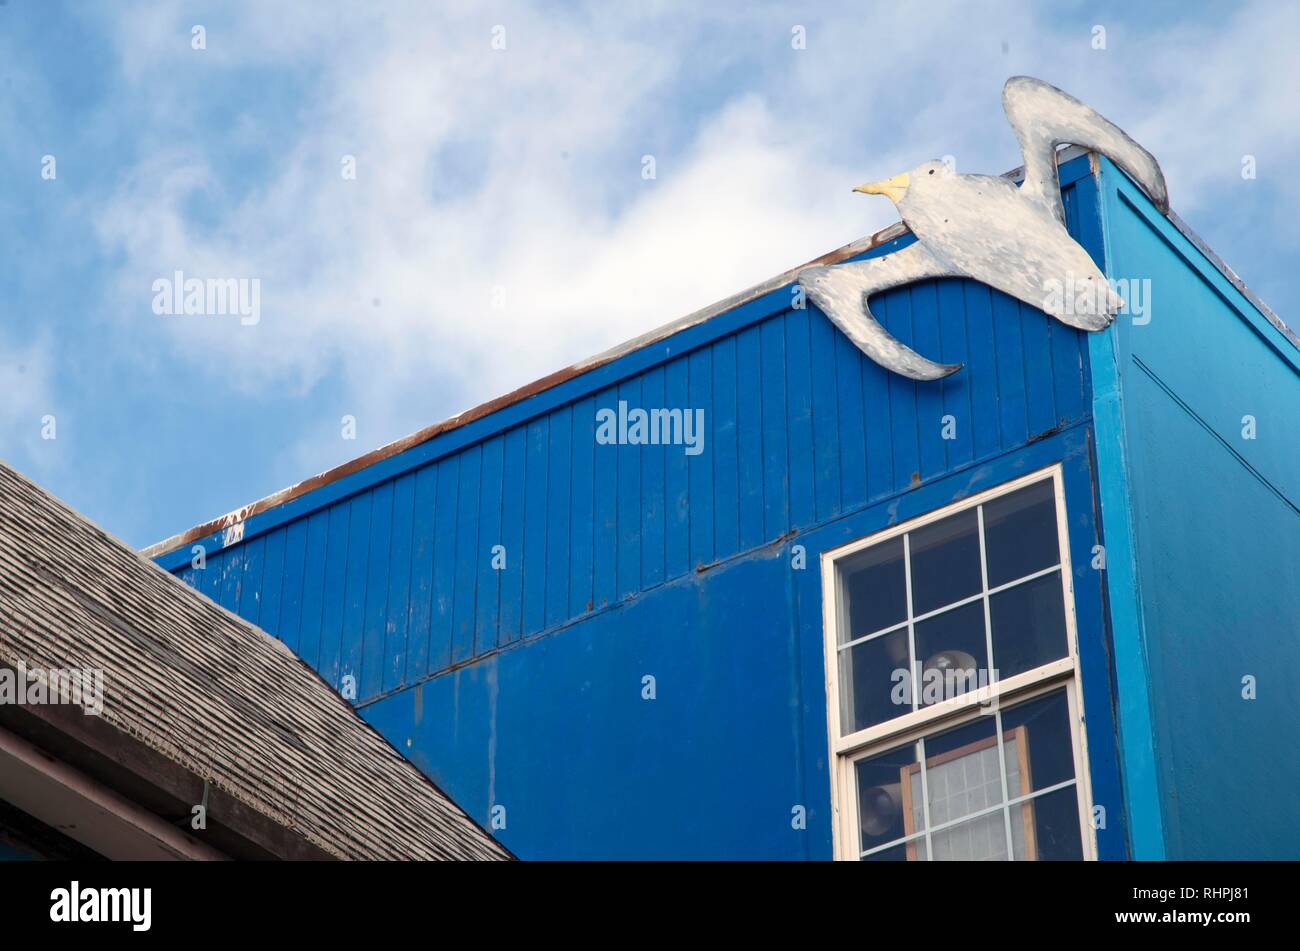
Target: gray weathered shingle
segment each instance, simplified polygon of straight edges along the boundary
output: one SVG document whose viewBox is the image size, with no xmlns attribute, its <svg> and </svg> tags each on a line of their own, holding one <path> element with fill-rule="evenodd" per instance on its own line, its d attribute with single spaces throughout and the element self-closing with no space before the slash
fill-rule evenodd
<svg viewBox="0 0 1300 951">
<path fill-rule="evenodd" d="M 498 859 L 509 854 L 357 715 L 351 707 L 278 640 L 231 614 L 139 555 L 0 462 L 0 663 L 105 670 L 103 720 L 327 852 L 343 858 Z"/>
</svg>

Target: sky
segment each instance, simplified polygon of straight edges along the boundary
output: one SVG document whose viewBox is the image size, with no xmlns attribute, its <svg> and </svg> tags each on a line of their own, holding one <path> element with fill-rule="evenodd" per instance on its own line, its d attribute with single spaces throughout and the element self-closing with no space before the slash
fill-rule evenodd
<svg viewBox="0 0 1300 951">
<path fill-rule="evenodd" d="M 1166 173 L 1173 208 L 1293 327 L 1300 323 L 1296 165 L 1300 155 L 1300 8 L 1269 3 L 748 3 L 744 4 L 376 3 L 277 0 L 159 3 L 0 0 L 0 213 L 5 225 L 0 270 L 0 457 L 128 544 L 144 547 L 744 289 L 897 220 L 889 201 L 850 193 L 851 186 L 951 154 L 959 172 L 1003 173 L 1021 162 L 998 97 L 1007 76 L 1033 74 L 1088 102 L 1156 154 Z M 258 282 L 257 318 L 160 314 L 157 283 L 183 277 Z"/>
</svg>

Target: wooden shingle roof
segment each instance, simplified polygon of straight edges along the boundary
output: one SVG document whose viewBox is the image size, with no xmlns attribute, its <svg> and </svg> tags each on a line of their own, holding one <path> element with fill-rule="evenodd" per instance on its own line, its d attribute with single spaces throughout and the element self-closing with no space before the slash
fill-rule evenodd
<svg viewBox="0 0 1300 951">
<path fill-rule="evenodd" d="M 362 719 L 355 710 L 278 640 L 214 604 L 0 462 L 0 665 L 104 670 L 103 709 L 96 730 L 113 730 L 192 775 L 239 814 L 247 810 L 311 844 L 311 853 L 350 859 L 506 859 L 510 855 Z"/>
</svg>

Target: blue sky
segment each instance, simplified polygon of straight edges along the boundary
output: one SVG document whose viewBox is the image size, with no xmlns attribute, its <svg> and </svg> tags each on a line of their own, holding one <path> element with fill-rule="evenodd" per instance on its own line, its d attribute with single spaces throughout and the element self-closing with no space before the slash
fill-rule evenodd
<svg viewBox="0 0 1300 951">
<path fill-rule="evenodd" d="M 1300 12 L 1271 5 L 1120 4 L 746 4 L 744 15 L 700 11 L 698 4 L 587 5 L 264 2 L 142 4 L 8 0 L 0 5 L 0 203 L 7 234 L 0 277 L 0 456 L 129 544 L 142 546 L 202 522 L 737 291 L 896 220 L 890 203 L 849 193 L 850 186 L 950 153 L 960 172 L 1002 172 L 1020 163 L 998 99 L 1005 77 L 1024 72 L 1060 85 L 1119 123 L 1162 161 L 1175 208 L 1282 317 L 1296 326 L 1297 179 Z M 180 269 L 189 276 L 260 280 L 261 319 L 155 316 L 152 283 Z M 357 440 L 342 439 L 342 416 L 357 418 Z M 193 26 L 205 27 L 206 50 L 192 49 Z M 1242 179 L 1244 155 L 1255 156 L 1257 178 Z M 42 439 L 43 417 L 56 417 L 56 439 Z M 656 178 L 642 178 L 642 156 L 654 155 Z M 342 177 L 343 156 L 356 157 L 356 179 Z M 806 49 L 792 49 L 793 27 L 805 28 Z M 56 178 L 41 177 L 45 155 L 54 155 Z M 1092 48 L 1096 26 L 1105 27 L 1105 49 Z M 504 27 L 505 49 L 492 49 L 496 26 Z"/>
</svg>

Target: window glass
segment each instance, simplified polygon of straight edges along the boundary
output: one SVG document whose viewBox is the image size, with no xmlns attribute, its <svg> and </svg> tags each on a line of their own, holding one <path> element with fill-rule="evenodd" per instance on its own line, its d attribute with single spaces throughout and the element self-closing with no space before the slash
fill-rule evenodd
<svg viewBox="0 0 1300 951">
<path fill-rule="evenodd" d="M 1055 480 L 1046 479 L 961 510 L 841 558 L 835 563 L 837 635 L 835 666 L 839 728 L 842 738 L 876 726 L 872 740 L 846 743 L 837 756 L 852 759 L 852 787 L 842 800 L 856 805 L 858 856 L 870 861 L 981 860 L 1082 858 L 1087 840 L 1080 819 L 1075 757 L 1077 725 L 1069 715 L 1070 680 L 1026 701 L 1034 686 L 1003 693 L 998 703 L 960 710 L 958 722 L 928 719 L 931 706 L 1069 656 L 1066 593 L 1062 582 Z"/>
<path fill-rule="evenodd" d="M 918 616 L 975 594 L 982 590 L 977 511 L 973 508 L 909 533 L 912 577 L 913 616 Z"/>
<path fill-rule="evenodd" d="M 1023 736 L 1016 761 L 1007 760 L 1008 775 L 1014 770 L 1028 779 L 1020 792 L 1015 782 L 1008 783 L 1013 797 L 1051 787 L 1074 778 L 1073 750 L 1066 696 L 1063 690 L 1004 710 L 1002 716 L 1004 738 L 1014 734 Z"/>
<path fill-rule="evenodd" d="M 877 636 L 839 650 L 840 666 L 839 675 L 842 734 L 846 735 L 912 711 L 912 701 L 905 682 L 893 672 L 900 670 L 905 674 L 908 668 L 908 630 L 904 627 L 893 632 Z"/>
<path fill-rule="evenodd" d="M 1077 791 L 1073 785 L 1031 799 L 1010 809 L 1012 828 L 1020 830 L 1020 836 L 1015 844 L 1017 860 L 1082 860 L 1083 854 L 1078 809 Z"/>
<path fill-rule="evenodd" d="M 994 716 L 984 716 L 956 729 L 925 738 L 926 782 L 931 825 L 943 825 L 1003 803 L 1003 792 Z M 914 789 L 920 792 L 919 774 L 914 781 Z"/>
<path fill-rule="evenodd" d="M 936 832 L 931 837 L 934 860 L 986 861 L 1007 860 L 1006 826 L 1002 810 L 973 818 Z"/>
<path fill-rule="evenodd" d="M 896 625 L 906 619 L 907 611 L 902 537 L 868 548 L 842 561 L 840 570 L 848 606 L 848 622 L 841 632 L 841 644 L 863 636 Z"/>
<path fill-rule="evenodd" d="M 1064 688 L 968 721 L 855 763 L 862 851 L 868 859 L 922 860 L 927 859 L 989 860 L 1079 857 L 1082 848 L 1066 694 Z"/>
<path fill-rule="evenodd" d="M 979 600 L 944 612 L 915 624 L 916 651 L 921 665 L 920 682 L 916 685 L 918 705 L 929 705 L 980 687 L 980 674 L 988 669 L 983 601 Z M 986 672 L 983 677 L 985 685 L 989 679 Z"/>
<path fill-rule="evenodd" d="M 902 777 L 917 764 L 917 744 L 907 744 L 855 762 L 855 773 L 858 795 L 861 847 L 864 852 L 903 837 L 908 834 L 923 831 L 923 827 L 906 829 Z M 913 843 L 910 851 L 916 852 Z"/>
<path fill-rule="evenodd" d="M 990 587 L 996 587 L 1059 563 L 1054 486 L 1051 480 L 1044 480 L 1004 496 L 993 499 L 983 505 L 988 581 Z"/>
<path fill-rule="evenodd" d="M 990 614 L 993 650 L 993 665 L 1002 680 L 1068 655 L 1061 579 L 1058 571 L 1002 591 L 990 597 Z"/>
</svg>

